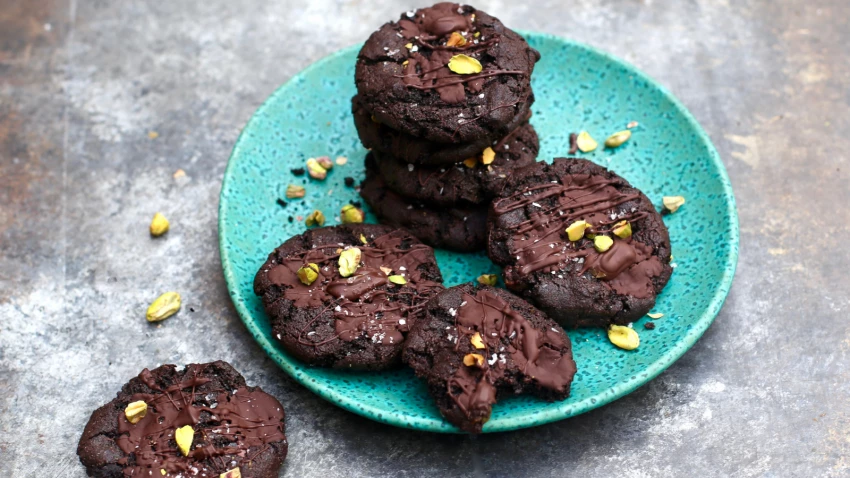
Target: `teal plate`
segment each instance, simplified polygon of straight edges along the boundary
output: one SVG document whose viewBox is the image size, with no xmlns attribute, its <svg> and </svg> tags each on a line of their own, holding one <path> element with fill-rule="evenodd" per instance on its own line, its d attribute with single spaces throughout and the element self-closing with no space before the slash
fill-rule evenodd
<svg viewBox="0 0 850 478">
<path fill-rule="evenodd" d="M 671 282 L 659 297 L 654 311 L 664 313 L 653 331 L 645 331 L 642 320 L 634 325 L 642 337 L 639 349 L 629 352 L 614 348 L 601 328 L 569 331 L 578 368 L 569 399 L 551 404 L 531 397 L 510 397 L 497 403 L 483 432 L 505 431 L 543 424 L 580 414 L 620 398 L 651 380 L 681 356 L 700 338 L 718 313 L 730 287 L 737 262 L 739 237 L 735 203 L 729 179 L 715 148 L 693 117 L 670 93 L 635 68 L 610 55 L 572 41 L 537 33 L 526 33 L 526 38 L 542 55 L 532 78 L 536 98 L 532 121 L 541 139 L 540 159 L 567 155 L 570 132 L 586 130 L 599 141 L 637 120 L 631 140 L 616 150 L 598 149 L 584 157 L 615 170 L 659 204 L 663 195 L 684 195 L 688 202 L 675 214 L 667 216 L 676 267 Z M 252 117 L 236 143 L 223 180 L 219 216 L 220 251 L 227 286 L 240 317 L 257 342 L 281 368 L 314 393 L 350 411 L 390 425 L 436 432 L 459 432 L 441 418 L 424 385 L 408 370 L 378 373 L 362 373 L 311 368 L 290 357 L 272 337 L 268 320 L 252 288 L 253 277 L 270 252 L 286 239 L 305 230 L 301 218 L 316 208 L 325 212 L 331 225 L 339 222 L 334 216 L 347 201 L 359 198 L 354 189 L 343 186 L 346 175 L 361 181 L 365 152 L 356 135 L 350 111 L 357 45 L 337 52 L 309 66 L 277 90 Z M 448 286 L 475 279 L 480 274 L 500 271 L 482 254 L 461 254 L 440 250 L 436 254 Z M 324 182 L 294 176 L 289 169 L 303 166 L 307 156 L 349 157 L 345 166 L 335 166 Z M 289 183 L 305 185 L 308 193 L 303 200 L 290 200 L 284 208 L 276 203 Z M 367 222 L 376 222 L 368 207 Z"/>
</svg>

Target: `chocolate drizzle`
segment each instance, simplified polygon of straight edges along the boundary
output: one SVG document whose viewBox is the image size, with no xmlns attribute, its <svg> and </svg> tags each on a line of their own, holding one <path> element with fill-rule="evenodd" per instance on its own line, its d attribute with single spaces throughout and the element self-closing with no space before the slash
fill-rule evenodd
<svg viewBox="0 0 850 478">
<path fill-rule="evenodd" d="M 526 219 L 517 225 L 509 242 L 509 251 L 516 260 L 515 264 L 506 268 L 506 274 L 524 276 L 537 272 L 550 273 L 556 276 L 570 273 L 581 275 L 589 273 L 619 294 L 647 298 L 655 292 L 650 278 L 659 274 L 663 266 L 650 247 L 632 238 L 622 239 L 611 234 L 612 225 L 623 220 L 630 221 L 634 232 L 639 231 L 641 222 L 649 213 L 640 209 L 640 192 L 623 192 L 617 187 L 620 183 L 618 179 L 607 179 L 599 175 L 573 174 L 562 177 L 559 181 L 525 188 L 518 193 L 494 202 L 493 209 L 497 217 L 523 209 Z M 611 235 L 614 245 L 605 253 L 595 251 L 592 240 L 586 237 L 576 242 L 569 241 L 564 230 L 573 222 L 583 220 L 591 224 L 590 233 Z"/>
<path fill-rule="evenodd" d="M 132 394 L 128 402 L 143 400 L 148 406 L 147 414 L 138 422 L 132 425 L 121 412 L 118 417 L 117 445 L 128 456 L 118 461 L 123 467 L 124 476 L 161 476 L 161 469 L 170 474 L 189 473 L 193 476 L 216 476 L 237 466 L 246 466 L 272 443 L 285 441 L 282 405 L 266 393 L 241 386 L 234 391 L 211 389 L 207 385 L 213 380 L 203 376 L 205 371 L 202 365 L 189 365 L 181 382 L 163 389 L 156 383 L 149 369 L 142 370 L 138 378 L 153 392 Z M 174 437 L 175 429 L 189 424 L 196 430 L 189 455 L 184 457 L 178 449 Z"/>
<path fill-rule="evenodd" d="M 453 3 L 439 3 L 431 7 L 417 10 L 409 18 L 398 21 L 399 36 L 416 43 L 416 47 L 408 49 L 408 57 L 402 75 L 398 75 L 406 86 L 417 89 L 426 90 L 434 89 L 447 104 L 456 104 L 464 101 L 466 92 L 479 93 L 483 87 L 486 78 L 502 75 L 525 75 L 527 72 L 502 69 L 492 69 L 469 75 L 460 75 L 452 72 L 447 65 L 454 54 L 462 53 L 475 57 L 477 52 L 498 44 L 499 36 L 495 33 L 488 38 L 481 40 L 473 37 L 477 29 L 473 20 L 475 10 L 467 6 L 462 7 Z M 446 42 L 453 31 L 462 34 L 467 41 L 464 45 L 447 46 Z"/>
<path fill-rule="evenodd" d="M 286 257 L 268 271 L 268 278 L 274 284 L 285 288 L 284 298 L 293 302 L 294 307 L 309 307 L 318 309 L 310 322 L 299 332 L 298 343 L 316 347 L 336 340 L 353 341 L 364 337 L 380 344 L 400 344 L 426 301 L 444 286 L 427 278 L 419 266 L 434 262 L 432 248 L 422 244 L 406 244 L 406 233 L 395 231 L 370 240 L 371 244 L 355 244 L 361 251 L 361 265 L 352 276 L 344 278 L 340 275 L 337 262 L 339 255 L 338 250 L 349 247 L 341 244 L 322 245 Z M 319 267 L 318 279 L 309 286 L 302 283 L 296 275 L 297 270 L 308 263 L 316 263 Z M 330 337 L 320 337 L 311 329 L 316 322 L 332 313 L 335 334 Z M 399 275 L 405 278 L 407 284 L 397 285 L 388 282 L 388 275 Z M 392 270 L 388 274 L 382 268 Z"/>
<path fill-rule="evenodd" d="M 568 339 L 562 330 L 552 328 L 540 330 L 510 306 L 510 304 L 495 294 L 485 290 L 478 290 L 474 295 L 463 293 L 463 301 L 455 314 L 455 327 L 458 338 L 457 348 L 470 342 L 477 332 L 483 341 L 485 348 L 472 351 L 484 357 L 484 363 L 480 368 L 461 365 L 448 382 L 448 394 L 468 418 L 486 421 L 495 402 L 500 379 L 507 373 L 508 360 L 540 388 L 559 394 L 566 393 L 576 371 L 575 364 L 570 354 L 562 353 L 568 346 Z"/>
</svg>

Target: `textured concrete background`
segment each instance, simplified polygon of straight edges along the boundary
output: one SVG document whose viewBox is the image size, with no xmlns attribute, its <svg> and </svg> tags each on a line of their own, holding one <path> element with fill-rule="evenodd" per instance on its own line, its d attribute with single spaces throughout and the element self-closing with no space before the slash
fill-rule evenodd
<svg viewBox="0 0 850 478">
<path fill-rule="evenodd" d="M 89 0 L 0 0 L 0 476 L 86 476 L 73 451 L 88 415 L 145 366 L 225 359 L 283 402 L 288 413 L 289 457 L 281 476 L 586 476 L 847 476 L 850 472 L 850 287 L 848 153 L 850 149 L 850 3 L 846 0 L 666 0 L 482 1 L 477 4 L 512 26 L 572 37 L 611 52 L 637 65 L 681 98 L 713 138 L 729 170 L 740 208 L 741 257 L 734 287 L 716 323 L 690 352 L 656 380 L 624 399 L 571 420 L 519 432 L 477 437 L 435 436 L 381 426 L 331 406 L 297 385 L 264 356 L 240 323 L 230 303 L 221 274 L 216 233 L 217 200 L 225 164 L 237 134 L 259 104 L 283 81 L 321 56 L 358 41 L 414 3 L 316 0 L 311 2 L 236 0 L 161 2 Z M 167 289 L 183 293 L 184 310 L 158 327 L 141 319 L 150 300 Z M 174 227 L 165 240 L 150 240 L 146 228 L 154 211 L 165 212 Z M 171 175 L 180 167 L 189 175 L 178 182 Z"/>
</svg>

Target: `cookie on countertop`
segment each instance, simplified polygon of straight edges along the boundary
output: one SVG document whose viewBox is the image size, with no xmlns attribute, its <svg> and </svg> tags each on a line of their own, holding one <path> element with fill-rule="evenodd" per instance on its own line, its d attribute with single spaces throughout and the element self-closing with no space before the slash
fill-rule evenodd
<svg viewBox="0 0 850 478">
<path fill-rule="evenodd" d="M 424 316 L 411 332 L 405 346 L 403 358 L 419 377 L 425 379 L 440 411 L 447 420 L 466 432 L 479 433 L 490 416 L 493 405 L 505 395 L 529 393 L 546 400 L 563 400 L 569 395 L 571 383 L 576 371 L 570 340 L 562 328 L 536 308 L 506 290 L 487 286 L 476 288 L 470 283 L 446 289 L 428 302 Z"/>
<path fill-rule="evenodd" d="M 255 277 L 254 288 L 271 320 L 273 334 L 288 352 L 303 361 L 313 365 L 345 369 L 374 370 L 388 369 L 400 364 L 401 348 L 407 334 L 427 300 L 442 288 L 442 278 L 432 250 L 406 231 L 383 225 L 354 224 L 311 229 L 286 241 L 270 255 Z"/>
<path fill-rule="evenodd" d="M 175 365 L 164 365 L 152 370 L 145 369 L 123 386 L 114 400 L 94 411 L 80 438 L 77 453 L 90 476 L 105 478 L 133 476 L 198 476 L 217 477 L 237 468 L 242 478 L 276 478 L 288 451 L 285 429 L 283 406 L 277 400 L 257 387 L 247 387 L 243 377 L 228 363 L 219 361 L 205 364 L 192 364 L 179 371 Z"/>
<path fill-rule="evenodd" d="M 615 173 L 586 160 L 558 158 L 552 164 L 537 163 L 517 171 L 491 206 L 488 222 L 488 255 L 494 262 L 503 266 L 506 286 L 530 300 L 565 327 L 622 325 L 636 320 L 651 310 L 671 275 L 669 234 L 660 215 L 646 196 Z"/>
<path fill-rule="evenodd" d="M 431 7 L 414 10 L 401 15 L 399 21 L 386 23 L 368 39 L 359 53 L 355 73 L 355 82 L 362 104 L 378 121 L 399 132 L 438 143 L 470 143 L 486 138 L 492 142 L 504 137 L 510 130 L 510 125 L 532 99 L 530 79 L 534 66 L 541 56 L 521 36 L 507 28 L 497 19 L 468 5 L 461 6 L 454 3 L 439 3 Z M 459 73 L 449 68 L 449 61 L 458 54 L 467 57 L 454 60 L 476 68 Z M 458 63 L 453 63 L 454 70 L 459 70 Z"/>
<path fill-rule="evenodd" d="M 538 137 L 534 129 L 528 122 L 482 153 L 476 154 L 469 163 L 458 163 L 441 167 L 430 167 L 408 164 L 389 155 L 373 151 L 374 159 L 381 176 L 388 187 L 405 198 L 439 206 L 462 206 L 479 205 L 489 201 L 502 189 L 507 179 L 514 170 L 531 164 L 535 161 L 539 147 Z"/>
<path fill-rule="evenodd" d="M 448 208 L 429 205 L 407 199 L 389 189 L 380 175 L 370 152 L 366 159 L 366 179 L 361 183 L 360 194 L 382 223 L 404 228 L 408 230 L 423 242 L 437 248 L 442 248 L 462 252 L 469 252 L 481 250 L 486 246 L 487 216 L 487 206 L 469 206 Z"/>
<path fill-rule="evenodd" d="M 402 133 L 380 123 L 362 105 L 359 96 L 354 96 L 352 100 L 352 110 L 354 122 L 360 139 L 364 147 L 374 151 L 388 154 L 403 162 L 426 166 L 444 166 L 454 164 L 478 155 L 486 148 L 502 141 L 502 139 L 492 140 L 487 136 L 468 143 L 438 143 Z M 531 117 L 530 108 L 534 98 L 532 94 L 532 100 L 523 103 L 517 114 L 506 126 L 507 130 L 513 132 Z"/>
</svg>

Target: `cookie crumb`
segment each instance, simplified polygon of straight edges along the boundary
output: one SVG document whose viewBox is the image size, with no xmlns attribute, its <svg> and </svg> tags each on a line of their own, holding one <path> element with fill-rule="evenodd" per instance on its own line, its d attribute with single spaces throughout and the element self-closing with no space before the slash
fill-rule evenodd
<svg viewBox="0 0 850 478">
<path fill-rule="evenodd" d="M 345 186 L 349 187 L 353 187 L 355 183 L 355 181 L 353 177 L 346 177 L 345 176 L 344 181 Z"/>
<path fill-rule="evenodd" d="M 644 324 L 645 329 L 649 330 L 653 330 L 655 329 L 655 325 L 653 322 L 649 321 Z"/>
<path fill-rule="evenodd" d="M 305 174 L 305 169 L 303 168 L 293 168 L 292 170 L 291 168 L 291 173 L 296 176 L 301 176 Z"/>
<path fill-rule="evenodd" d="M 282 207 L 286 207 L 287 206 L 287 202 L 280 198 L 279 197 L 276 201 L 277 204 Z"/>
</svg>

